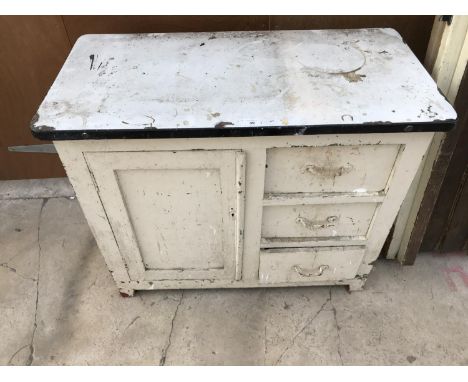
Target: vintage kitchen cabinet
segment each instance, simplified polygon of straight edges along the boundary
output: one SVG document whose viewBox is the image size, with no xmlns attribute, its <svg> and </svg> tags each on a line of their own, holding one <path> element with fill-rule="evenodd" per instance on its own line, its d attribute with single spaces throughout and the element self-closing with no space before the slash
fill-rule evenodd
<svg viewBox="0 0 468 382">
<path fill-rule="evenodd" d="M 435 131 L 447 131 L 455 124 L 456 114 L 398 33 L 391 29 L 196 33 L 112 35 L 85 35 L 78 40 L 30 126 L 35 137 L 53 140 L 100 249 L 120 291 L 129 295 L 141 289 L 296 286 L 342 284 L 353 290 L 361 289 L 380 251 Z"/>
</svg>

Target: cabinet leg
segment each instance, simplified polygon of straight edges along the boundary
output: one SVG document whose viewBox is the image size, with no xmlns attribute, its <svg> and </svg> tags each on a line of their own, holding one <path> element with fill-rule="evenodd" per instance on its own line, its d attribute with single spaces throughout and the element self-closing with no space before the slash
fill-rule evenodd
<svg viewBox="0 0 468 382">
<path fill-rule="evenodd" d="M 134 296 L 135 291 L 134 289 L 120 288 L 119 287 L 119 292 L 121 296 L 122 297 L 127 298 L 125 297 L 130 297 Z"/>
<path fill-rule="evenodd" d="M 365 279 L 357 278 L 353 280 L 348 284 L 348 291 L 351 292 L 358 291 L 362 291 L 366 280 Z"/>
</svg>

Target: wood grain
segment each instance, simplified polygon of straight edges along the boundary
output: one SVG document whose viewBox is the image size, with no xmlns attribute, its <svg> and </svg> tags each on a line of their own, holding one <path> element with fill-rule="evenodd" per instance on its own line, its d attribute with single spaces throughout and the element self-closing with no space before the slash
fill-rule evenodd
<svg viewBox="0 0 468 382">
<path fill-rule="evenodd" d="M 0 162 L 0 179 L 14 179 L 56 177 L 65 176 L 64 170 L 57 155 L 47 154 L 16 153 L 8 152 L 6 147 L 14 145 L 36 144 L 41 143 L 32 137 L 29 127 L 30 121 L 61 67 L 70 49 L 70 45 L 60 16 L 0 16 L 0 23 Z"/>
<path fill-rule="evenodd" d="M 421 250 L 426 251 L 438 250 L 447 252 L 465 249 L 468 237 L 468 192 L 467 188 L 468 158 L 467 152 L 468 142 L 468 69 L 466 68 L 455 103 L 455 108 L 458 113 L 458 122 L 456 128 L 447 134 L 437 161 L 434 166 L 430 181 L 427 188 L 429 192 L 437 182 L 441 184 L 437 199 L 433 201 L 433 209 L 428 217 L 427 226 L 421 246 Z"/>
</svg>

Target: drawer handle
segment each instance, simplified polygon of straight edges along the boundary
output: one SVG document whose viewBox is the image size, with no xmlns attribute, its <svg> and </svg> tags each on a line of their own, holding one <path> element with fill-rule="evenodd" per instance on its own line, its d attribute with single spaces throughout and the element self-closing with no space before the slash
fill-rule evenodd
<svg viewBox="0 0 468 382">
<path fill-rule="evenodd" d="M 295 272 L 301 276 L 306 277 L 318 276 L 322 276 L 323 272 L 328 269 L 329 269 L 329 265 L 321 265 L 315 270 L 307 270 L 303 269 L 298 265 L 294 265 L 293 268 Z"/>
<path fill-rule="evenodd" d="M 306 165 L 303 172 L 307 172 L 316 175 L 327 178 L 334 178 L 351 172 L 355 168 L 351 164 L 347 163 L 345 166 L 335 167 L 319 166 L 312 164 Z"/>
<path fill-rule="evenodd" d="M 296 218 L 295 222 L 299 224 L 306 228 L 310 229 L 314 229 L 325 228 L 334 227 L 336 222 L 338 221 L 338 217 L 336 216 L 329 216 L 323 221 L 318 222 L 301 216 L 300 215 Z"/>
</svg>

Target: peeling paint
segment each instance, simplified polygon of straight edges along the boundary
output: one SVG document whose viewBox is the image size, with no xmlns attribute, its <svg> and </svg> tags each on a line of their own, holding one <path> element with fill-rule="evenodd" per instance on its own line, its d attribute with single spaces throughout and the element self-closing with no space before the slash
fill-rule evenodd
<svg viewBox="0 0 468 382">
<path fill-rule="evenodd" d="M 44 125 L 41 125 L 37 126 L 33 126 L 32 129 L 33 131 L 42 132 L 48 132 L 55 131 L 55 128 L 51 126 Z"/>
<path fill-rule="evenodd" d="M 364 79 L 366 76 L 367 75 L 362 75 L 355 72 L 351 72 L 349 73 L 345 73 L 341 74 L 347 81 L 352 83 L 357 82 L 361 82 L 363 77 Z"/>
<path fill-rule="evenodd" d="M 346 174 L 350 173 L 354 168 L 351 164 L 348 163 L 345 165 L 337 167 L 327 166 L 320 166 L 313 164 L 306 165 L 303 172 L 307 172 L 327 178 L 332 178 Z"/>
<path fill-rule="evenodd" d="M 230 125 L 235 125 L 231 122 L 220 122 L 218 123 L 213 127 L 218 128 L 223 128 Z"/>
<path fill-rule="evenodd" d="M 39 115 L 37 112 L 34 117 L 32 119 L 30 123 L 30 129 L 34 132 L 48 132 L 55 131 L 55 129 L 53 126 L 43 125 L 36 125 L 39 119 Z"/>
</svg>

